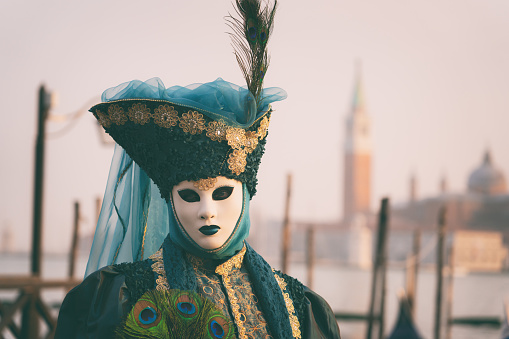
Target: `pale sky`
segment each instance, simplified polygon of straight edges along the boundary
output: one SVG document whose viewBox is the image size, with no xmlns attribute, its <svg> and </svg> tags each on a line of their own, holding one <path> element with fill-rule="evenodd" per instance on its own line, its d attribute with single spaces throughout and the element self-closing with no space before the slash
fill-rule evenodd
<svg viewBox="0 0 509 339">
<path fill-rule="evenodd" d="M 288 99 L 275 104 L 266 153 L 260 168 L 258 194 L 253 199 L 253 213 L 268 219 L 282 217 L 286 172 L 292 172 L 294 177 L 292 217 L 296 219 L 330 221 L 342 216 L 343 161 L 342 154 L 345 120 L 351 101 L 356 60 L 361 60 L 366 105 L 373 122 L 373 187 L 372 208 L 376 209 L 380 198 L 388 194 L 395 203 L 407 200 L 409 174 L 416 172 L 421 198 L 437 193 L 440 177 L 446 174 L 451 192 L 463 192 L 470 172 L 480 163 L 484 149 L 490 147 L 496 165 L 509 175 L 509 19 L 509 2 L 505 0 L 450 0 L 446 1 L 364 0 L 281 0 L 270 45 L 271 63 L 264 85 L 283 87 L 288 93 Z M 232 52 L 224 17 L 232 8 L 231 2 L 222 0 L 166 1 L 91 0 L 78 2 L 58 0 L 35 1 L 3 0 L 0 4 L 0 90 L 3 108 L 0 126 L 0 231 L 9 225 L 15 232 L 16 246 L 24 250 L 31 246 L 35 128 L 37 87 L 42 83 L 59 94 L 59 105 L 52 110 L 52 114 L 65 115 L 87 106 L 107 88 L 135 79 L 161 78 L 167 87 L 215 80 L 218 76 L 243 86 L 243 79 Z M 85 112 L 68 132 L 57 138 L 48 138 L 46 146 L 44 226 L 43 249 L 53 252 L 67 252 L 71 241 L 73 200 L 78 199 L 82 203 L 83 231 L 90 232 L 94 228 L 95 198 L 103 195 L 113 148 L 100 145 L 94 117 Z M 67 124 L 50 121 L 47 125 L 48 132 L 61 130 Z"/>
</svg>

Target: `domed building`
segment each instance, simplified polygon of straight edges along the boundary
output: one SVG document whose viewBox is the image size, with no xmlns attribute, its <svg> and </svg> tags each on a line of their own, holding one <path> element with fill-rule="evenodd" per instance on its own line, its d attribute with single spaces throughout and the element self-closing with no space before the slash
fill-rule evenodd
<svg viewBox="0 0 509 339">
<path fill-rule="evenodd" d="M 505 174 L 495 166 L 491 152 L 487 149 L 480 164 L 469 174 L 465 193 L 448 193 L 446 180 L 442 177 L 440 193 L 435 196 L 423 199 L 417 199 L 415 176 L 410 180 L 410 197 L 409 202 L 393 208 L 391 218 L 391 230 L 404 232 L 416 230 L 420 230 L 434 237 L 436 233 L 439 210 L 442 206 L 446 206 L 446 226 L 455 243 L 455 262 L 465 262 L 465 266 L 473 270 L 500 270 L 509 246 L 509 196 Z M 478 250 L 482 247 L 487 250 Z"/>
<path fill-rule="evenodd" d="M 493 165 L 491 154 L 489 150 L 485 152 L 483 163 L 470 174 L 468 181 L 468 191 L 475 194 L 476 193 L 487 195 L 494 195 L 507 194 L 507 186 L 505 177 L 503 173 Z"/>
</svg>

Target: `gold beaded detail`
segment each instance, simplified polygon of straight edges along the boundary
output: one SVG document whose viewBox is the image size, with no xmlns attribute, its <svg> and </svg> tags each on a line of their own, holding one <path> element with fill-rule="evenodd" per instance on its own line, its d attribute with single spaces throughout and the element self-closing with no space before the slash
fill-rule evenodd
<svg viewBox="0 0 509 339">
<path fill-rule="evenodd" d="M 152 269 L 158 276 L 156 280 L 156 289 L 160 291 L 164 290 L 168 290 L 171 288 L 170 287 L 166 278 L 166 275 L 164 267 L 163 258 L 163 253 L 162 248 L 148 258 L 154 261 L 154 262 L 151 266 Z"/>
<path fill-rule="evenodd" d="M 215 269 L 215 273 L 216 273 L 222 276 L 224 286 L 227 292 L 228 296 L 235 322 L 239 331 L 239 339 L 247 339 L 246 330 L 244 325 L 245 319 L 240 311 L 239 301 L 231 284 L 229 274 L 233 268 L 241 268 L 246 249 L 245 245 L 242 250 L 236 255 L 224 263 L 220 265 Z"/>
<path fill-rule="evenodd" d="M 205 179 L 201 179 L 197 181 L 193 181 L 193 186 L 197 188 L 202 191 L 206 191 L 214 187 L 216 182 L 217 182 L 217 178 L 209 178 Z"/>
<path fill-rule="evenodd" d="M 298 319 L 296 315 L 295 316 L 295 311 L 293 303 L 289 295 L 286 291 L 286 287 L 287 285 L 283 278 L 281 278 L 278 274 L 274 273 L 274 276 L 277 281 L 280 288 L 284 297 L 285 303 L 289 316 L 290 323 L 292 328 L 292 334 L 294 338 L 300 339 L 301 337 L 300 324 Z M 274 269 L 271 270 L 274 272 Z"/>
</svg>

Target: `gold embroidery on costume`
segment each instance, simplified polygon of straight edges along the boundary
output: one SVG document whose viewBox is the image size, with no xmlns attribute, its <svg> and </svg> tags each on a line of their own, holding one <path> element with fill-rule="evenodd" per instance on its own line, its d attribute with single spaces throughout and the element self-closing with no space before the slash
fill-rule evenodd
<svg viewBox="0 0 509 339">
<path fill-rule="evenodd" d="M 131 121 L 143 125 L 148 122 L 151 116 L 149 108 L 144 104 L 140 103 L 136 103 L 131 106 L 128 111 L 128 115 Z"/>
<path fill-rule="evenodd" d="M 228 127 L 222 120 L 218 120 L 220 121 L 212 121 L 208 123 L 206 135 L 208 137 L 212 140 L 215 141 L 219 141 L 226 140 L 226 131 Z"/>
<path fill-rule="evenodd" d="M 199 190 L 206 191 L 214 187 L 216 182 L 217 182 L 217 178 L 209 178 L 205 179 L 201 179 L 196 181 L 193 181 L 193 186 L 199 189 Z"/>
<path fill-rule="evenodd" d="M 192 134 L 192 135 L 201 133 L 205 128 L 205 121 L 202 114 L 191 110 L 187 113 L 183 113 L 181 119 L 180 117 L 180 122 L 179 127 L 183 129 L 184 132 Z"/>
<path fill-rule="evenodd" d="M 293 303 L 289 295 L 286 291 L 286 287 L 287 285 L 283 278 L 281 278 L 278 274 L 274 273 L 274 276 L 277 281 L 280 288 L 284 297 L 285 303 L 289 316 L 290 323 L 292 328 L 292 334 L 294 338 L 300 339 L 301 337 L 300 324 L 298 319 L 296 315 L 295 316 L 295 311 Z M 274 272 L 274 269 L 271 270 Z"/>
<path fill-rule="evenodd" d="M 119 104 L 110 104 L 107 115 L 96 108 L 95 113 L 98 120 L 103 127 L 108 128 L 113 124 L 118 125 L 123 125 L 129 120 L 137 124 L 143 125 L 149 122 L 151 117 L 157 125 L 164 128 L 171 128 L 178 125 L 183 132 L 195 135 L 206 131 L 206 135 L 210 140 L 220 142 L 227 141 L 232 150 L 227 160 L 229 169 L 238 176 L 245 171 L 247 155 L 253 152 L 256 148 L 260 140 L 266 137 L 270 120 L 266 115 L 255 120 L 254 124 L 261 119 L 260 125 L 256 131 L 246 131 L 245 129 L 236 127 L 230 127 L 221 119 L 217 121 L 210 121 L 207 125 L 203 115 L 196 111 L 190 110 L 186 113 L 182 113 L 180 117 L 174 107 L 167 104 L 159 105 L 152 114 L 149 107 L 143 103 L 137 102 L 130 105 L 127 114 Z"/>
<path fill-rule="evenodd" d="M 158 106 L 154 111 L 153 118 L 155 123 L 161 127 L 168 128 L 176 126 L 179 120 L 177 111 L 173 107 L 166 104 Z"/>
<path fill-rule="evenodd" d="M 247 159 L 247 154 L 245 150 L 240 150 L 236 149 L 229 155 L 228 162 L 229 166 L 228 166 L 231 171 L 237 175 L 241 174 L 240 173 L 244 172 L 246 164 L 247 164 L 246 157 Z"/>
<path fill-rule="evenodd" d="M 268 130 L 270 120 L 266 117 L 268 116 L 264 116 L 261 122 L 257 132 L 259 138 L 262 139 L 266 137 Z"/>
<path fill-rule="evenodd" d="M 163 253 L 162 248 L 148 258 L 154 261 L 154 262 L 151 266 L 152 269 L 158 276 L 156 280 L 156 289 L 161 291 L 162 290 L 167 290 L 171 289 L 166 278 L 166 275 L 164 267 L 163 258 Z"/>
<path fill-rule="evenodd" d="M 96 112 L 98 120 L 99 123 L 106 128 L 110 127 L 111 123 L 111 121 L 109 117 L 105 114 L 98 110 Z"/>
<path fill-rule="evenodd" d="M 127 118 L 125 114 L 123 109 L 118 105 L 116 104 L 112 104 L 108 109 L 108 114 L 111 121 L 117 125 L 124 125 L 127 120 Z"/>
<path fill-rule="evenodd" d="M 239 301 L 232 286 L 230 282 L 230 276 L 228 275 L 233 268 L 240 268 L 242 263 L 242 262 L 246 249 L 245 245 L 239 254 L 233 257 L 232 258 L 216 268 L 215 272 L 222 276 L 224 285 L 227 292 L 233 314 L 235 322 L 239 331 L 239 338 L 243 339 L 247 339 L 246 330 L 244 326 L 245 317 L 240 311 Z"/>
<path fill-rule="evenodd" d="M 258 134 L 252 131 L 248 131 L 245 133 L 246 137 L 246 144 L 247 152 L 249 153 L 253 152 L 256 148 L 258 144 Z"/>
<path fill-rule="evenodd" d="M 192 265 L 196 274 L 199 293 L 203 296 L 213 301 L 223 311 L 225 315 L 229 315 L 236 325 L 238 338 L 271 338 L 266 320 L 258 305 L 258 300 L 253 292 L 248 272 L 243 265 L 243 258 L 246 251 L 244 247 L 241 251 L 224 263 L 218 266 L 214 261 L 200 258 L 187 254 L 187 258 Z"/>
</svg>

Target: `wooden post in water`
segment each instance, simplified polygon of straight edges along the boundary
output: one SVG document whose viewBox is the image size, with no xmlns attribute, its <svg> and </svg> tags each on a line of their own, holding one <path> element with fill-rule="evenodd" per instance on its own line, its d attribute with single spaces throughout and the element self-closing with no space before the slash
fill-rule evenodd
<svg viewBox="0 0 509 339">
<path fill-rule="evenodd" d="M 292 174 L 288 172 L 287 177 L 287 186 L 285 206 L 285 210 L 283 227 L 282 238 L 282 257 L 281 261 L 282 268 L 282 272 L 288 274 L 289 270 L 289 256 L 291 236 L 290 223 L 290 206 L 291 194 L 292 178 Z"/>
<path fill-rule="evenodd" d="M 78 236 L 79 232 L 80 210 L 79 202 L 76 201 L 74 204 L 74 226 L 73 230 L 72 243 L 69 258 L 69 267 L 68 276 L 69 278 L 73 278 L 75 270 L 75 266 L 77 254 Z"/>
<path fill-rule="evenodd" d="M 452 315 L 453 302 L 454 288 L 454 242 L 449 250 L 449 260 L 448 281 L 447 285 L 446 308 L 446 339 L 451 339 Z"/>
<path fill-rule="evenodd" d="M 311 289 L 313 289 L 314 277 L 315 254 L 315 228 L 311 225 L 307 230 L 307 267 L 307 286 Z"/>
<path fill-rule="evenodd" d="M 386 247 L 388 229 L 389 213 L 389 198 L 382 198 L 378 224 L 377 239 L 373 270 L 371 295 L 368 316 L 368 325 L 366 339 L 371 339 L 374 331 L 375 323 L 376 321 L 378 324 L 378 334 L 376 338 L 383 339 L 384 325 L 385 295 L 386 265 Z"/>
<path fill-rule="evenodd" d="M 439 211 L 438 220 L 438 231 L 437 254 L 436 270 L 437 278 L 436 291 L 435 308 L 434 331 L 434 339 L 440 339 L 441 337 L 442 301 L 443 273 L 445 236 L 446 234 L 446 207 L 442 206 Z"/>
<path fill-rule="evenodd" d="M 417 289 L 417 279 L 419 267 L 419 263 L 418 258 L 420 250 L 420 230 L 415 230 L 413 238 L 413 248 L 412 255 L 407 259 L 406 274 L 406 292 L 409 309 L 412 317 L 415 317 L 416 289 Z"/>
</svg>

